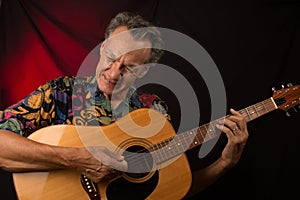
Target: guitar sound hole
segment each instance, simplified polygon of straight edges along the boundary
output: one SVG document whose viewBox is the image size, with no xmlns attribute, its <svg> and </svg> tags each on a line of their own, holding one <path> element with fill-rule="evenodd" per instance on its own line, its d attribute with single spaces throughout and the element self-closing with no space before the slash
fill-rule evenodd
<svg viewBox="0 0 300 200">
<path fill-rule="evenodd" d="M 127 148 L 123 155 L 128 164 L 128 170 L 125 174 L 130 177 L 136 179 L 140 179 L 148 175 L 153 169 L 153 159 L 151 153 L 145 148 L 141 146 L 132 146 L 128 148 Z"/>
</svg>

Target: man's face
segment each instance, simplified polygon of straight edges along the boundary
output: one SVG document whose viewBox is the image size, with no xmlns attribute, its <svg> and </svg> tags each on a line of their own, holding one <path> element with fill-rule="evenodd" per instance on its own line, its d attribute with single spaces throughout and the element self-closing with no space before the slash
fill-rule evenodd
<svg viewBox="0 0 300 200">
<path fill-rule="evenodd" d="M 143 64 L 146 62 L 151 52 L 151 46 L 150 42 L 140 41 L 134 40 L 128 31 L 126 26 L 119 27 L 111 34 L 109 39 L 102 43 L 100 51 L 100 59 L 96 71 L 97 81 L 99 89 L 109 98 L 111 98 L 112 94 L 123 93 L 127 93 L 128 89 L 133 83 L 136 78 L 140 77 L 146 73 L 147 69 Z"/>
</svg>

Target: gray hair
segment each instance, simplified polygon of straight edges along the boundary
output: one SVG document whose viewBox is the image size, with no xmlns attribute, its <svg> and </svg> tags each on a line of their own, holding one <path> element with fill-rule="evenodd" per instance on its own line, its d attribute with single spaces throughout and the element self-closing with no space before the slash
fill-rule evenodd
<svg viewBox="0 0 300 200">
<path fill-rule="evenodd" d="M 128 12 L 121 12 L 116 15 L 110 22 L 106 29 L 105 34 L 105 39 L 108 39 L 112 32 L 117 28 L 121 26 L 126 26 L 132 35 L 136 40 L 149 41 L 151 42 L 152 47 L 150 55 L 146 63 L 157 63 L 163 54 L 163 41 L 161 35 L 161 34 L 157 28 L 149 22 L 147 21 L 139 15 L 134 13 Z"/>
</svg>

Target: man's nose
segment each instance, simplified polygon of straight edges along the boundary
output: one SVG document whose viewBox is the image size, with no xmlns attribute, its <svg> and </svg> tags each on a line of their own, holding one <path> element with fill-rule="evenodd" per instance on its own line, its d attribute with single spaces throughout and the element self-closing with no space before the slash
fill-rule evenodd
<svg viewBox="0 0 300 200">
<path fill-rule="evenodd" d="M 115 80 L 117 80 L 121 77 L 120 76 L 124 75 L 122 73 L 122 68 L 123 64 L 122 60 L 117 60 L 113 62 L 112 61 L 111 66 L 109 72 L 111 78 Z"/>
</svg>

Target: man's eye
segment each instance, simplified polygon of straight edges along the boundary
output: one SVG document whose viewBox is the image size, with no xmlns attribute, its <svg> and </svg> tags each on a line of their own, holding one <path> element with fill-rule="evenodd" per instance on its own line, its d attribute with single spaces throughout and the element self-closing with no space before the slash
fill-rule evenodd
<svg viewBox="0 0 300 200">
<path fill-rule="evenodd" d="M 110 57 L 107 57 L 107 60 L 110 61 L 114 61 L 114 59 Z"/>
<path fill-rule="evenodd" d="M 130 73 L 133 69 L 133 67 L 127 66 L 124 67 L 127 72 L 129 72 L 130 70 Z"/>
<path fill-rule="evenodd" d="M 121 65 L 120 69 L 124 71 L 124 72 L 128 72 L 129 70 L 127 66 L 125 65 Z"/>
</svg>

